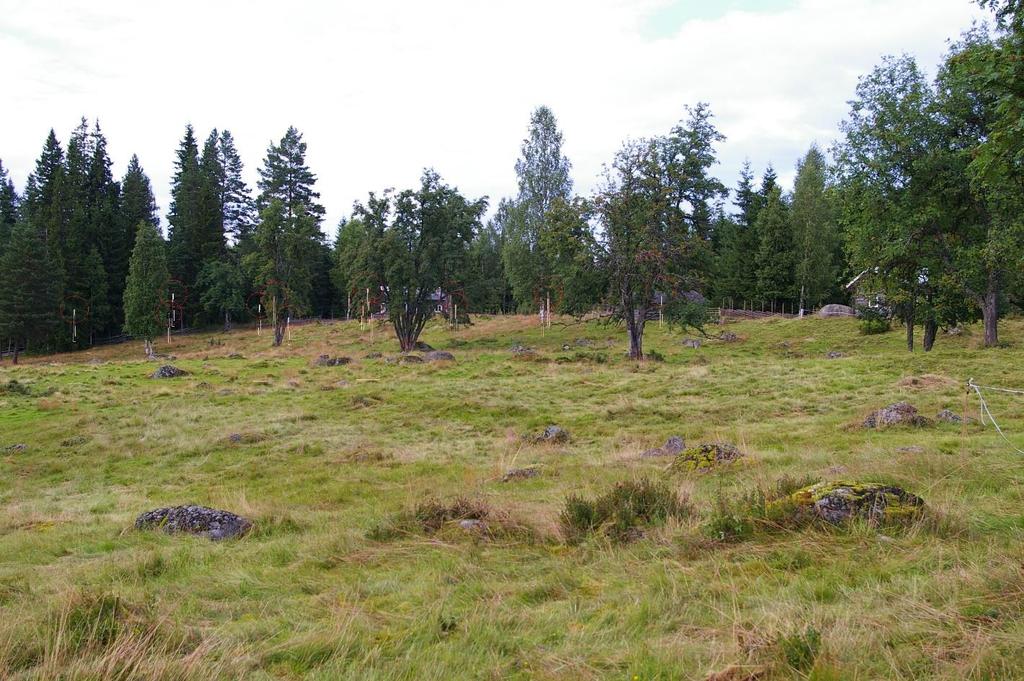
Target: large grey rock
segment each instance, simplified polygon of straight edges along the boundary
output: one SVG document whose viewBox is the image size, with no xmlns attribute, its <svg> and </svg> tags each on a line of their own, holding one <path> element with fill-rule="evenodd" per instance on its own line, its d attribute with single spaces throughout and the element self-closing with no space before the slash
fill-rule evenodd
<svg viewBox="0 0 1024 681">
<path fill-rule="evenodd" d="M 454 361 L 455 357 L 452 353 L 445 351 L 429 351 L 424 355 L 424 359 L 429 362 L 440 361 Z"/>
<path fill-rule="evenodd" d="M 141 514 L 136 520 L 135 525 L 136 529 L 161 529 L 167 533 L 187 533 L 207 537 L 212 540 L 219 540 L 243 536 L 252 528 L 252 522 L 245 518 L 229 512 L 196 505 L 160 508 Z"/>
<path fill-rule="evenodd" d="M 187 376 L 188 372 L 180 369 L 172 365 L 163 365 L 151 374 L 150 378 L 157 379 L 175 378 L 178 377 Z"/>
<path fill-rule="evenodd" d="M 916 408 L 907 402 L 901 401 L 879 410 L 868 416 L 863 423 L 864 428 L 878 428 L 901 425 L 907 425 L 917 427 L 929 426 L 931 422 L 919 414 Z"/>
<path fill-rule="evenodd" d="M 855 317 L 857 313 L 855 309 L 846 305 L 834 304 L 830 304 L 822 307 L 818 312 L 818 316 L 826 318 L 837 317 Z"/>
<path fill-rule="evenodd" d="M 815 515 L 831 524 L 840 524 L 859 517 L 874 524 L 887 524 L 906 521 L 919 516 L 924 506 L 924 500 L 896 486 L 873 483 L 830 482 L 814 485 L 794 493 L 791 498 L 798 506 L 812 509 Z"/>
</svg>

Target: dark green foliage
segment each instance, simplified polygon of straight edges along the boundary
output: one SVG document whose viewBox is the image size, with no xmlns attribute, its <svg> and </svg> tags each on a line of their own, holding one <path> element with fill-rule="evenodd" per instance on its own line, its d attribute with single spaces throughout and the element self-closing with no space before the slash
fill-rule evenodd
<svg viewBox="0 0 1024 681">
<path fill-rule="evenodd" d="M 798 672 L 806 673 L 813 667 L 821 649 L 821 633 L 813 626 L 808 625 L 802 632 L 797 632 L 779 637 L 776 644 L 784 662 L 790 668 Z"/>
<path fill-rule="evenodd" d="M 2 254 L 18 216 L 19 198 L 15 190 L 13 183 L 8 176 L 7 171 L 0 160 L 0 254 Z"/>
<path fill-rule="evenodd" d="M 243 259 L 243 266 L 252 283 L 261 293 L 263 304 L 275 329 L 274 344 L 279 346 L 283 340 L 287 319 L 308 313 L 312 308 L 314 278 L 329 282 L 329 267 L 323 256 L 323 235 L 319 228 L 324 209 L 317 201 L 319 194 L 312 189 L 317 178 L 305 164 L 306 145 L 295 127 L 289 127 L 278 145 L 271 144 L 260 172 L 259 221 L 253 234 L 252 247 Z"/>
<path fill-rule="evenodd" d="M 137 156 L 133 154 L 121 183 L 120 223 L 129 252 L 133 249 L 139 222 L 145 221 L 159 227 L 158 210 L 149 178 L 144 171 Z"/>
<path fill-rule="evenodd" d="M 201 304 L 208 315 L 223 317 L 225 329 L 229 328 L 232 314 L 238 315 L 244 312 L 245 308 L 244 296 L 246 289 L 243 274 L 238 264 L 230 260 L 219 260 L 213 259 L 206 262 L 198 275 L 197 284 Z"/>
<path fill-rule="evenodd" d="M 166 246 L 156 227 L 150 223 L 143 221 L 139 223 L 130 264 L 124 298 L 124 332 L 145 340 L 147 351 L 151 351 L 152 340 L 165 328 L 167 308 L 167 289 L 170 279 L 165 251 Z"/>
<path fill-rule="evenodd" d="M 13 339 L 15 346 L 14 362 L 17 363 L 17 346 L 23 343 L 32 350 L 46 342 L 57 329 L 58 293 L 56 282 L 52 276 L 52 262 L 43 234 L 28 221 L 20 221 L 13 228 L 8 242 L 0 260 L 0 338 Z"/>
<path fill-rule="evenodd" d="M 836 291 L 840 270 L 840 254 L 839 236 L 826 186 L 826 160 L 820 150 L 813 145 L 798 165 L 790 213 L 794 256 L 794 272 L 795 278 L 793 292 L 797 294 L 801 309 L 817 307 L 828 302 L 830 295 Z"/>
<path fill-rule="evenodd" d="M 227 129 L 220 132 L 218 144 L 218 158 L 222 177 L 220 201 L 222 211 L 223 231 L 238 245 L 243 247 L 251 238 L 255 223 L 255 206 L 248 187 L 242 178 L 243 165 L 232 135 Z"/>
<path fill-rule="evenodd" d="M 637 537 L 640 527 L 661 524 L 671 518 L 681 519 L 691 515 L 690 504 L 664 483 L 641 478 L 636 480 L 617 483 L 611 490 L 595 499 L 589 499 L 576 495 L 571 495 L 566 499 L 560 517 L 560 524 L 566 540 L 572 544 L 597 531 L 601 531 L 614 540 L 621 541 Z"/>
<path fill-rule="evenodd" d="M 464 290 L 468 267 L 469 249 L 486 207 L 486 198 L 470 202 L 454 187 L 445 184 L 437 173 L 429 169 L 424 171 L 419 190 L 406 190 L 394 196 L 387 192 L 379 197 L 371 193 L 366 204 L 356 204 L 355 213 L 366 229 L 352 271 L 358 273 L 355 288 L 379 292 L 403 352 L 413 350 L 423 328 L 433 316 L 438 302 L 433 298 L 437 292 L 447 295 Z"/>
<path fill-rule="evenodd" d="M 263 167 L 259 170 L 260 178 L 258 185 L 261 193 L 257 201 L 258 209 L 265 210 L 275 198 L 282 203 L 285 216 L 290 219 L 301 213 L 313 219 L 318 225 L 324 213 L 324 207 L 318 203 L 320 195 L 312 188 L 316 182 L 316 175 L 312 173 L 306 164 L 305 157 L 307 146 L 302 140 L 302 135 L 294 126 L 290 126 L 278 144 L 271 144 L 268 148 Z"/>
<path fill-rule="evenodd" d="M 84 302 L 86 315 L 82 319 L 79 329 L 79 341 L 91 345 L 96 335 L 109 327 L 112 317 L 112 309 L 109 303 L 108 276 L 98 251 L 94 245 L 84 261 L 81 283 L 77 288 L 81 296 L 70 301 L 70 306 L 79 301 Z M 68 302 L 65 302 L 64 318 L 69 318 Z"/>
<path fill-rule="evenodd" d="M 865 335 L 873 335 L 885 333 L 891 330 L 891 322 L 889 318 L 879 310 L 872 308 L 863 307 L 858 309 L 858 315 L 860 318 L 860 332 Z"/>
<path fill-rule="evenodd" d="M 175 173 L 172 180 L 167 249 L 168 268 L 172 277 L 186 287 L 190 287 L 194 284 L 206 251 L 205 236 L 200 200 L 204 182 L 199 163 L 198 149 L 193 127 L 188 125 L 178 150 L 175 162 Z"/>
<path fill-rule="evenodd" d="M 537 309 L 552 291 L 550 263 L 539 243 L 546 224 L 546 217 L 556 199 L 569 200 L 572 192 L 572 183 L 569 173 L 572 165 L 562 153 L 563 136 L 557 125 L 557 119 L 548 107 L 540 106 L 531 114 L 528 137 L 522 142 L 521 155 L 515 166 L 519 189 L 516 199 L 502 201 L 495 217 L 495 222 L 505 241 L 502 253 L 504 270 L 509 280 L 517 305 L 522 309 Z"/>
<path fill-rule="evenodd" d="M 775 302 L 792 301 L 794 297 L 794 247 L 789 208 L 778 187 L 773 187 L 767 196 L 764 208 L 759 212 L 756 227 L 759 244 L 755 260 L 757 272 L 757 296 L 764 302 Z"/>
<path fill-rule="evenodd" d="M 551 272 L 551 294 L 553 311 L 579 317 L 593 310 L 600 301 L 607 288 L 606 272 L 600 267 L 601 250 L 589 223 L 593 210 L 589 203 L 580 199 L 568 201 L 559 197 L 555 199 L 545 217 L 545 222 L 539 237 L 539 248 L 544 253 Z"/>
<path fill-rule="evenodd" d="M 465 299 L 469 312 L 482 312 L 493 313 L 511 311 L 512 294 L 505 272 L 502 256 L 504 240 L 493 218 L 476 234 L 469 248 L 465 289 Z"/>
</svg>

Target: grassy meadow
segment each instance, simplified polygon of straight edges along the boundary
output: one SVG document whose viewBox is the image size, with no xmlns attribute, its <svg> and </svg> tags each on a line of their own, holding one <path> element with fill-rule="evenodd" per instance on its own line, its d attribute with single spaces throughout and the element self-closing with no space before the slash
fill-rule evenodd
<svg viewBox="0 0 1024 681">
<path fill-rule="evenodd" d="M 857 426 L 873 410 L 905 398 L 931 418 L 943 407 L 962 412 L 967 378 L 989 385 L 1024 388 L 1024 321 L 1009 320 L 1000 331 L 1007 347 L 982 351 L 979 326 L 938 340 L 933 353 L 906 353 L 902 331 L 863 337 L 853 319 L 774 320 L 729 324 L 736 342 L 705 340 L 698 350 L 682 346 L 683 334 L 651 325 L 645 345 L 665 358 L 638 365 L 625 359 L 625 331 L 596 323 L 558 325 L 545 332 L 533 317 L 484 317 L 457 332 L 431 326 L 422 339 L 455 355 L 455 362 L 393 364 L 367 354 L 398 352 L 388 327 L 363 328 L 356 322 L 298 327 L 282 349 L 251 329 L 182 337 L 156 347 L 190 376 L 156 381 L 138 343 L 0 365 L 0 679 L 718 679 L 1024 679 L 1024 458 L 981 424 L 866 430 Z M 926 500 L 931 520 L 904 527 L 778 528 L 725 539 L 713 529 L 738 499 L 783 478 L 894 482 Z M 615 541 L 600 533 L 567 543 L 558 519 L 568 495 L 597 496 L 621 481 L 645 477 L 666 483 L 686 501 L 689 513 L 649 527 L 634 541 Z M 255 520 L 254 530 L 243 539 L 219 542 L 132 527 L 139 512 L 189 502 L 229 510 Z M 668 473 L 670 459 L 639 456 L 678 434 L 690 444 L 719 440 L 737 444 L 747 457 L 706 472 Z M 479 533 L 447 521 L 429 529 L 409 520 L 426 501 L 450 504 L 460 498 L 489 509 L 497 532 Z M 1012 441 L 1024 450 L 1024 396 L 992 395 L 989 404 Z M 553 423 L 572 433 L 569 443 L 539 444 L 522 439 Z M 508 469 L 539 465 L 537 477 L 502 482 Z M 349 366 L 314 367 L 319 354 L 349 356 Z M 512 354 L 515 343 L 536 349 L 533 357 Z"/>
</svg>

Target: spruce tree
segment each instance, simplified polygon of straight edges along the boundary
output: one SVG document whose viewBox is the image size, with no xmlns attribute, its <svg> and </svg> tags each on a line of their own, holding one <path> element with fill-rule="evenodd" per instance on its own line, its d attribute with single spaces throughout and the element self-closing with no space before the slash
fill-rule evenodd
<svg viewBox="0 0 1024 681">
<path fill-rule="evenodd" d="M 18 362 L 18 349 L 23 342 L 29 349 L 47 341 L 59 326 L 58 313 L 59 298 L 56 282 L 51 273 L 52 265 L 48 246 L 42 232 L 28 221 L 22 220 L 15 224 L 5 250 L 0 260 L 0 338 L 14 340 L 14 364 Z"/>
<path fill-rule="evenodd" d="M 96 335 L 102 333 L 110 327 L 113 311 L 109 302 L 108 276 L 98 249 L 94 245 L 83 262 L 83 279 L 76 287 L 80 292 L 81 299 L 86 307 L 82 312 L 82 327 L 79 333 L 79 341 L 91 345 L 95 342 Z M 64 315 L 66 319 L 70 312 L 65 304 Z M 83 331 L 86 336 L 82 338 Z"/>
<path fill-rule="evenodd" d="M 168 266 L 172 277 L 188 288 L 193 286 L 202 263 L 203 230 L 201 225 L 200 204 L 200 195 L 202 184 L 197 145 L 193 127 L 189 123 L 177 152 L 171 190 L 171 203 L 168 215 Z"/>
<path fill-rule="evenodd" d="M 0 160 L 0 255 L 3 252 L 5 245 L 9 239 L 14 225 L 17 222 L 19 199 L 14 186 L 8 175 L 7 171 Z"/>
<path fill-rule="evenodd" d="M 208 261 L 223 258 L 225 248 L 224 221 L 222 198 L 223 194 L 224 174 L 220 159 L 218 130 L 214 129 L 205 142 L 199 161 L 200 184 L 197 199 L 199 234 L 198 249 L 202 264 Z"/>
<path fill-rule="evenodd" d="M 124 330 L 127 334 L 143 339 L 146 354 L 151 357 L 153 353 L 153 340 L 166 326 L 166 292 L 170 277 L 168 269 L 164 243 L 156 226 L 146 221 L 140 221 L 130 262 L 124 297 Z"/>
<path fill-rule="evenodd" d="M 790 222 L 789 209 L 778 186 L 772 186 L 766 197 L 764 208 L 759 213 L 757 224 L 757 231 L 759 239 L 759 248 L 755 259 L 757 275 L 757 294 L 764 305 L 772 303 L 776 305 L 793 299 L 793 242 Z"/>
<path fill-rule="evenodd" d="M 22 208 L 26 218 L 41 231 L 50 251 L 51 261 L 54 267 L 54 275 L 58 277 L 58 289 L 63 287 L 63 252 L 68 220 L 67 181 L 64 163 L 64 152 L 55 132 L 51 129 L 44 143 L 44 147 L 37 161 L 33 172 L 28 179 Z"/>
<path fill-rule="evenodd" d="M 89 285 L 95 285 L 97 271 L 94 262 L 89 262 L 89 252 L 93 249 L 97 250 L 102 260 L 108 296 L 107 310 L 118 310 L 122 309 L 122 299 L 130 252 L 120 221 L 120 185 L 112 178 L 111 161 L 106 151 L 107 143 L 97 120 L 90 135 L 89 173 L 86 185 L 87 217 L 86 256 L 82 263 L 82 284 L 74 287 L 81 293 Z M 117 326 L 97 327 L 98 331 L 114 330 Z M 107 325 L 113 320 L 107 315 L 104 321 Z M 98 323 L 101 317 L 93 316 L 94 323 Z"/>
<path fill-rule="evenodd" d="M 149 179 L 142 167 L 137 156 L 133 154 L 121 183 L 120 228 L 129 254 L 133 249 L 139 221 L 145 221 L 155 226 L 159 225 L 158 209 Z"/>
<path fill-rule="evenodd" d="M 252 251 L 244 256 L 243 265 L 255 287 L 262 291 L 263 305 L 274 318 L 275 333 L 274 344 L 279 346 L 283 340 L 286 319 L 310 312 L 317 299 L 314 290 L 314 280 L 330 283 L 330 264 L 326 262 L 320 225 L 325 209 L 318 203 L 319 195 L 313 188 L 316 178 L 305 163 L 306 146 L 300 133 L 293 127 L 289 127 L 279 144 L 271 144 L 260 172 L 259 186 L 261 190 L 257 203 L 261 208 L 258 224 L 253 235 Z"/>
<path fill-rule="evenodd" d="M 218 142 L 219 161 L 223 176 L 220 201 L 223 212 L 223 225 L 225 233 L 235 244 L 245 250 L 247 243 L 251 238 L 255 223 L 255 206 L 249 189 L 242 178 L 243 166 L 232 135 L 229 130 L 222 130 Z"/>
</svg>

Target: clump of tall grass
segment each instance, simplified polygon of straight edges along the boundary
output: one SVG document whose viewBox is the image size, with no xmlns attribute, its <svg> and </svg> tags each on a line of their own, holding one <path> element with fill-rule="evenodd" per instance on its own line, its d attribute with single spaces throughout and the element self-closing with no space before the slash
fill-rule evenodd
<svg viewBox="0 0 1024 681">
<path fill-rule="evenodd" d="M 685 518 L 693 512 L 689 502 L 664 483 L 641 478 L 637 480 L 619 482 L 611 490 L 593 499 L 572 495 L 566 498 L 560 517 L 560 523 L 564 538 L 570 543 L 578 543 L 591 534 L 599 531 L 616 541 L 626 541 L 642 536 L 642 527 L 661 524 L 670 518 Z"/>
</svg>

